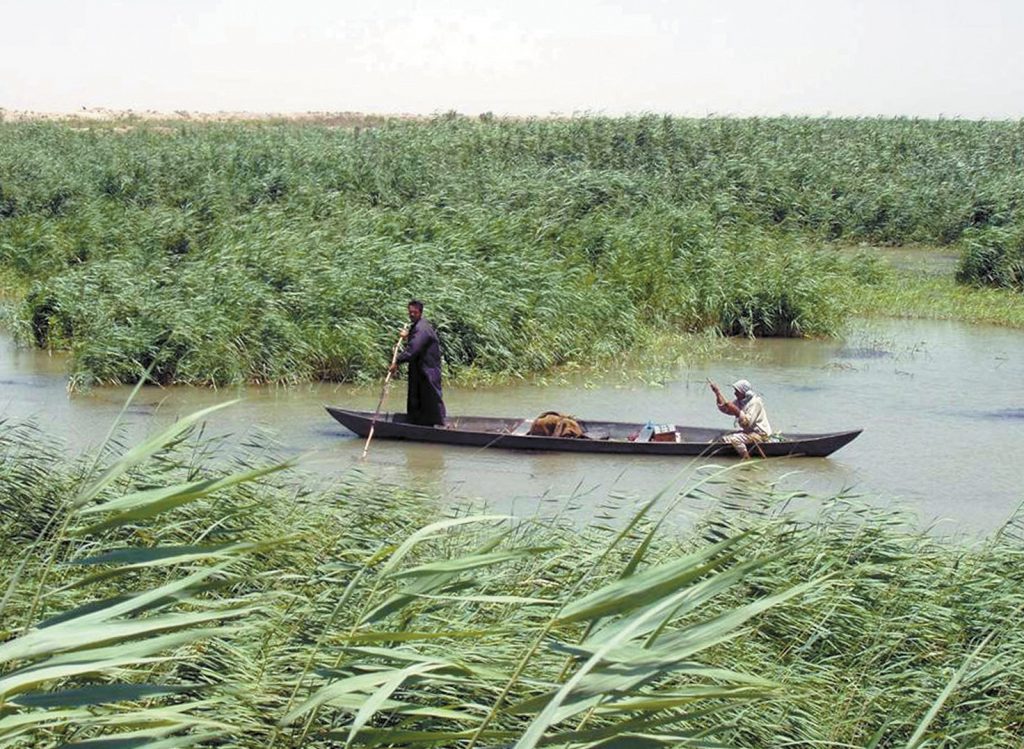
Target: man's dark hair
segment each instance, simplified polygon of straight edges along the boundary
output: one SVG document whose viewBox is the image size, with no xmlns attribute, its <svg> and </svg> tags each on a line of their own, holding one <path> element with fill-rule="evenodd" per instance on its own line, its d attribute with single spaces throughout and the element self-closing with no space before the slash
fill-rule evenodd
<svg viewBox="0 0 1024 749">
<path fill-rule="evenodd" d="M 408 307 L 414 307 L 418 309 L 418 311 L 422 312 L 424 306 L 422 302 L 416 299 L 413 299 L 408 302 Z"/>
</svg>

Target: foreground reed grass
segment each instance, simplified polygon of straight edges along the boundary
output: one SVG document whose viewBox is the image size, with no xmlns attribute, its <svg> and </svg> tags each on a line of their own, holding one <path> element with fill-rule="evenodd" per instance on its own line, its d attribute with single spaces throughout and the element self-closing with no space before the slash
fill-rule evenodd
<svg viewBox="0 0 1024 749">
<path fill-rule="evenodd" d="M 0 123 L 0 282 L 16 301 L 15 326 L 23 342 L 72 351 L 74 385 L 135 381 L 150 367 L 159 381 L 215 385 L 243 381 L 350 380 L 376 376 L 409 296 L 423 297 L 443 337 L 452 374 L 466 371 L 511 377 L 619 355 L 654 335 L 711 330 L 727 335 L 830 335 L 840 330 L 858 288 L 878 275 L 868 261 L 843 258 L 821 245 L 834 241 L 967 243 L 981 260 L 963 263 L 962 280 L 1016 288 L 1022 129 L 1017 123 L 815 120 L 687 120 L 654 117 L 525 122 L 444 117 L 430 122 L 385 122 L 373 127 L 215 124 L 80 130 L 58 124 Z"/>
<path fill-rule="evenodd" d="M 662 523 L 675 501 L 674 493 L 646 502 L 623 527 L 572 527 L 455 511 L 438 520 L 438 500 L 357 478 L 316 491 L 300 476 L 283 475 L 267 454 L 236 458 L 233 470 L 207 457 L 208 444 L 184 438 L 202 412 L 143 444 L 101 453 L 96 462 L 63 462 L 42 437 L 16 424 L 1 427 L 0 561 L 10 573 L 0 607 L 0 744 L 15 746 L 477 746 L 923 746 L 928 745 L 1019 746 L 1022 730 L 1024 536 L 1017 520 L 983 543 L 960 547 L 909 529 L 907 519 L 838 497 L 824 502 L 819 517 L 799 520 L 782 510 L 790 496 L 738 479 L 708 497 L 708 476 L 689 485 L 687 496 L 707 499 L 711 510 L 684 534 Z"/>
</svg>

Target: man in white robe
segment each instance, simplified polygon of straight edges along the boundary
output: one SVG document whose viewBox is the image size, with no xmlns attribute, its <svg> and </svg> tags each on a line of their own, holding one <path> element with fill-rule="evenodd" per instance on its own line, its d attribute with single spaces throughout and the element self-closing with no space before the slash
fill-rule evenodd
<svg viewBox="0 0 1024 749">
<path fill-rule="evenodd" d="M 717 386 L 712 382 L 708 382 L 716 396 L 718 409 L 723 413 L 734 416 L 737 431 L 724 435 L 722 440 L 732 445 L 741 458 L 750 458 L 749 449 L 751 445 L 757 445 L 771 436 L 772 431 L 762 398 L 752 390 L 751 384 L 744 378 L 732 384 L 735 400 L 727 401 Z"/>
</svg>

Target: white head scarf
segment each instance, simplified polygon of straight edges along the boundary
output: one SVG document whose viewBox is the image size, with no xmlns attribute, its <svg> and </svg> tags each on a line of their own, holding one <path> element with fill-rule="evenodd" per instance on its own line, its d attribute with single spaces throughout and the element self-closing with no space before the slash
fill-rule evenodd
<svg viewBox="0 0 1024 749">
<path fill-rule="evenodd" d="M 732 384 L 732 388 L 736 391 L 740 393 L 740 402 L 744 404 L 755 394 L 749 381 L 745 379 L 740 379 Z"/>
</svg>

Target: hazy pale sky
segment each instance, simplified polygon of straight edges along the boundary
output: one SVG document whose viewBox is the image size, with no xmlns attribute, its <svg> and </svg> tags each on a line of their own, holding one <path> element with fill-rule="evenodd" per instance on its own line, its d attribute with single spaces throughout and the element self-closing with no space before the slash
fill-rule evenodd
<svg viewBox="0 0 1024 749">
<path fill-rule="evenodd" d="M 269 112 L 348 111 L 427 114 L 448 111 L 524 115 L 657 112 L 684 115 L 796 115 L 1024 118 L 1024 0 L 634 0 L 630 2 L 567 0 L 514 0 L 499 4 L 461 0 L 81 0 L 0 0 L 0 108 L 66 112 L 87 108 Z"/>
</svg>

